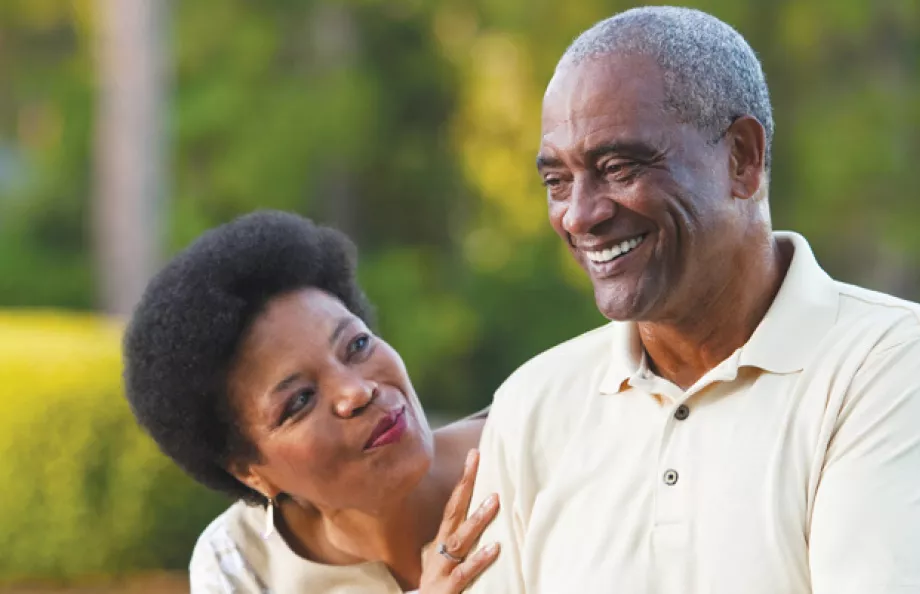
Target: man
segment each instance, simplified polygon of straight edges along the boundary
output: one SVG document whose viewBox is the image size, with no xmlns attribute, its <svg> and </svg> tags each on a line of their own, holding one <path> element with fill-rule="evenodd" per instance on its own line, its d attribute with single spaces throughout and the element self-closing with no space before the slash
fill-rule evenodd
<svg viewBox="0 0 920 594">
<path fill-rule="evenodd" d="M 500 542 L 500 558 L 469 591 L 474 593 L 771 594 L 901 594 L 920 591 L 920 335 L 920 306 L 832 280 L 818 265 L 804 237 L 771 231 L 768 192 L 773 124 L 767 87 L 756 55 L 737 32 L 712 16 L 688 9 L 652 7 L 630 10 L 600 23 L 581 35 L 564 54 L 545 94 L 538 168 L 547 190 L 550 223 L 591 278 L 598 307 L 612 322 L 538 356 L 510 377 L 496 395 L 481 447 L 482 459 L 474 503 L 497 491 L 503 508 L 480 542 Z M 451 540 L 444 552 L 459 558 L 468 553 Z"/>
</svg>

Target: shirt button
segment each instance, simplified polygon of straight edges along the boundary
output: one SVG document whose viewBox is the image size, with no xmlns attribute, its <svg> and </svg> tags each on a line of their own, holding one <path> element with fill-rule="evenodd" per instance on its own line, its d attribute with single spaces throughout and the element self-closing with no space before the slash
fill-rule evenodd
<svg viewBox="0 0 920 594">
<path fill-rule="evenodd" d="M 676 420 L 681 421 L 687 419 L 690 413 L 690 410 L 688 406 L 684 404 L 682 404 L 675 410 L 674 417 Z"/>
<path fill-rule="evenodd" d="M 679 476 L 677 470 L 670 469 L 666 470 L 663 476 L 664 482 L 666 485 L 671 486 L 675 485 L 678 481 Z"/>
</svg>

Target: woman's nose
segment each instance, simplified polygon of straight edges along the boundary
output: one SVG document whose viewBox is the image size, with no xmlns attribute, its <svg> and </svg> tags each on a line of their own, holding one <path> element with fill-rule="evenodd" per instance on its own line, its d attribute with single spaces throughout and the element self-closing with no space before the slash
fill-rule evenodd
<svg viewBox="0 0 920 594">
<path fill-rule="evenodd" d="M 342 418 L 350 418 L 356 415 L 376 398 L 378 391 L 377 384 L 364 378 L 358 377 L 342 378 L 336 389 L 336 400 L 334 404 L 336 415 Z"/>
</svg>

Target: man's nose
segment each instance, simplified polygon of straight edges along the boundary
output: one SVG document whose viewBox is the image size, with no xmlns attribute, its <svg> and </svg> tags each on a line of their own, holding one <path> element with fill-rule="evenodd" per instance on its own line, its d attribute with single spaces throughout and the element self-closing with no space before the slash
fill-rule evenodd
<svg viewBox="0 0 920 594">
<path fill-rule="evenodd" d="M 572 236 L 590 233 L 597 225 L 614 217 L 617 210 L 616 202 L 606 192 L 602 191 L 599 184 L 588 176 L 579 176 L 574 179 L 568 206 L 562 220 L 562 227 Z"/>
</svg>

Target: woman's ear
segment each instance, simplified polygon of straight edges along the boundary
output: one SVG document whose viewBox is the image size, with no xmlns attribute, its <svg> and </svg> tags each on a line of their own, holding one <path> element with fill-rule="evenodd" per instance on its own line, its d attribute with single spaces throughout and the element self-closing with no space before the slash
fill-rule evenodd
<svg viewBox="0 0 920 594">
<path fill-rule="evenodd" d="M 237 463 L 232 463 L 228 469 L 229 473 L 246 486 L 260 493 L 268 499 L 274 500 L 280 491 L 264 477 L 254 465 L 250 463 L 243 464 Z"/>
</svg>

